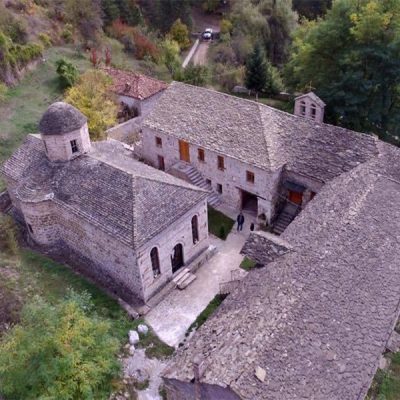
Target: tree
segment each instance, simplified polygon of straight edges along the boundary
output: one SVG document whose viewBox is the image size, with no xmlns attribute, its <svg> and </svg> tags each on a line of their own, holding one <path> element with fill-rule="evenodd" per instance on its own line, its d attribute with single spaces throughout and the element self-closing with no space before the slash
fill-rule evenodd
<svg viewBox="0 0 400 400">
<path fill-rule="evenodd" d="M 65 101 L 79 109 L 88 119 L 88 126 L 91 139 L 96 140 L 103 139 L 105 135 L 105 130 L 116 123 L 117 112 L 118 108 L 114 97 L 110 89 L 111 80 L 106 74 L 99 70 L 89 70 L 80 77 L 79 82 L 68 90 Z"/>
<path fill-rule="evenodd" d="M 161 46 L 162 50 L 162 61 L 165 64 L 172 77 L 181 67 L 180 50 L 179 44 L 176 41 L 166 38 L 163 42 Z"/>
<path fill-rule="evenodd" d="M 366 132 L 374 132 L 384 139 L 398 144 L 400 112 L 400 57 L 400 3 L 396 0 L 336 0 L 324 20 L 304 23 L 295 35 L 291 58 L 286 69 L 286 80 L 293 89 L 303 90 L 312 86 L 316 92 L 327 104 L 327 121 L 353 129 Z"/>
<path fill-rule="evenodd" d="M 209 80 L 209 72 L 207 67 L 199 65 L 194 66 L 190 64 L 184 69 L 177 74 L 174 79 L 193 85 L 200 86 L 204 86 Z"/>
<path fill-rule="evenodd" d="M 293 0 L 293 8 L 299 15 L 308 19 L 315 19 L 324 15 L 325 15 L 328 9 L 331 8 L 332 0 Z"/>
<path fill-rule="evenodd" d="M 21 322 L 9 331 L 0 342 L 0 392 L 8 398 L 25 400 L 48 399 L 71 400 L 87 400 L 97 398 L 108 398 L 111 388 L 111 380 L 117 376 L 120 368 L 116 355 L 119 349 L 119 342 L 112 336 L 110 324 L 93 313 L 89 313 L 91 305 L 87 295 L 80 296 L 72 292 L 68 298 L 55 306 L 49 304 L 38 298 L 23 308 Z"/>
<path fill-rule="evenodd" d="M 97 42 L 98 38 L 102 31 L 103 22 L 101 16 L 101 11 L 100 0 L 67 0 L 65 3 L 65 10 L 68 21 L 77 28 L 81 34 L 86 46 L 88 46 L 92 42 Z"/>
<path fill-rule="evenodd" d="M 249 57 L 246 64 L 245 81 L 246 87 L 251 90 L 253 90 L 258 93 L 264 90 L 267 83 L 267 77 L 268 69 L 265 57 L 260 44 L 256 44 L 252 53 Z"/>
<path fill-rule="evenodd" d="M 60 82 L 60 86 L 63 88 L 68 88 L 74 85 L 78 79 L 79 75 L 77 68 L 70 62 L 69 62 L 64 59 L 60 59 L 56 61 L 56 70 Z"/>
<path fill-rule="evenodd" d="M 180 19 L 177 19 L 172 26 L 169 32 L 169 36 L 170 36 L 172 40 L 176 41 L 179 45 L 181 49 L 185 49 L 190 46 L 189 31 L 187 26 L 183 23 L 182 23 Z"/>
</svg>

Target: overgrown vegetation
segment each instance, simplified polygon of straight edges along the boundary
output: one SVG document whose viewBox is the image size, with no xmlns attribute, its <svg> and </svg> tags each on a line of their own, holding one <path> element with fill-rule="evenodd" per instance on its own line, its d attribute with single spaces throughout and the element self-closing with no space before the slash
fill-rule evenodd
<svg viewBox="0 0 400 400">
<path fill-rule="evenodd" d="M 255 267 L 257 263 L 253 260 L 252 260 L 247 257 L 245 257 L 242 261 L 240 265 L 240 268 L 245 269 L 243 270 L 249 271 Z"/>
<path fill-rule="evenodd" d="M 191 324 L 186 333 L 186 336 L 190 334 L 191 331 L 196 330 L 205 323 L 210 316 L 214 313 L 216 309 L 220 306 L 227 295 L 223 295 L 217 294 L 214 298 L 207 306 L 199 315 L 193 323 Z"/>
<path fill-rule="evenodd" d="M 230 232 L 235 222 L 230 218 L 224 214 L 217 210 L 209 206 L 208 209 L 208 220 L 209 232 L 221 239 L 225 240 L 227 236 Z"/>
</svg>

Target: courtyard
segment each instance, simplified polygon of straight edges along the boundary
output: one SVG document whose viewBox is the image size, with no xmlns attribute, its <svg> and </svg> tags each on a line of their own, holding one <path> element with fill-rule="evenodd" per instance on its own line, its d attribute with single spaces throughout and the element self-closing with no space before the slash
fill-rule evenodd
<svg viewBox="0 0 400 400">
<path fill-rule="evenodd" d="M 184 290 L 175 289 L 171 292 L 160 302 L 148 312 L 145 318 L 156 334 L 166 343 L 171 346 L 176 347 L 182 342 L 188 329 L 202 311 L 206 308 L 209 303 L 220 291 L 220 283 L 231 281 L 232 270 L 239 270 L 238 274 L 241 278 L 248 273 L 239 267 L 244 257 L 239 253 L 250 233 L 250 225 L 254 218 L 252 214 L 244 213 L 245 223 L 242 231 L 238 232 L 235 225 L 224 241 L 210 234 L 210 244 L 216 247 L 217 253 L 195 272 L 196 280 Z M 220 208 L 221 212 L 236 220 L 236 211 L 225 208 Z"/>
</svg>

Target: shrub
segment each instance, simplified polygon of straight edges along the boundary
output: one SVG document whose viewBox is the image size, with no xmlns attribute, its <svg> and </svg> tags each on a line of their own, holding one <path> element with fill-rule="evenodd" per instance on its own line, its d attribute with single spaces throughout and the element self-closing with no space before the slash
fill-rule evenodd
<svg viewBox="0 0 400 400">
<path fill-rule="evenodd" d="M 10 330 L 0 343 L 0 369 L 1 393 L 8 398 L 32 400 L 56 398 L 60 400 L 79 399 L 107 398 L 111 390 L 111 380 L 118 375 L 120 367 L 116 357 L 119 347 L 118 341 L 111 335 L 111 324 L 94 314 L 89 316 L 90 305 L 86 296 L 80 296 L 73 294 L 59 304 L 53 306 L 37 298 L 23 309 L 21 323 Z"/>
<path fill-rule="evenodd" d="M 190 84 L 198 86 L 204 86 L 209 80 L 209 72 L 207 67 L 199 65 L 196 66 L 192 65 L 188 65 L 183 71 L 179 71 L 177 76 L 174 77 L 174 79 Z"/>
<path fill-rule="evenodd" d="M 50 47 L 52 45 L 52 41 L 49 35 L 45 33 L 40 33 L 38 36 L 39 39 L 42 43 L 45 48 Z"/>
<path fill-rule="evenodd" d="M 231 21 L 227 19 L 222 19 L 220 22 L 220 33 L 223 34 L 230 34 L 232 33 L 233 25 Z"/>
<path fill-rule="evenodd" d="M 8 88 L 5 84 L 0 82 L 0 104 L 6 99 L 7 91 L 8 93 Z"/>
<path fill-rule="evenodd" d="M 63 88 L 68 88 L 72 86 L 77 82 L 79 75 L 77 68 L 70 62 L 69 62 L 64 59 L 60 59 L 56 61 L 56 70 L 60 82 L 60 86 Z"/>
<path fill-rule="evenodd" d="M 179 45 L 181 49 L 185 49 L 189 47 L 190 46 L 189 31 L 187 25 L 183 24 L 180 19 L 177 19 L 172 26 L 169 32 L 169 36 L 170 36 L 172 40 L 176 41 Z"/>
<path fill-rule="evenodd" d="M 27 28 L 26 23 L 24 20 L 16 18 L 9 10 L 7 10 L 2 2 L 0 2 L 0 30 L 12 40 L 13 42 L 22 44 L 26 42 L 27 36 Z"/>
<path fill-rule="evenodd" d="M 19 247 L 17 237 L 17 228 L 15 223 L 13 219 L 9 215 L 0 214 L 0 248 L 2 251 L 6 251 L 13 255 L 16 255 Z"/>
<path fill-rule="evenodd" d="M 73 42 L 73 27 L 70 23 L 66 23 L 68 24 L 65 24 L 63 31 L 62 30 L 61 36 L 66 43 L 70 43 Z"/>
</svg>

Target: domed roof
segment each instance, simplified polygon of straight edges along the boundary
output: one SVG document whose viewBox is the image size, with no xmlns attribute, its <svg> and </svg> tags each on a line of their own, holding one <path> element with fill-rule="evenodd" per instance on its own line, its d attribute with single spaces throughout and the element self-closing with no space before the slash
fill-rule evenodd
<svg viewBox="0 0 400 400">
<path fill-rule="evenodd" d="M 42 135 L 58 135 L 71 132 L 81 128 L 86 123 L 87 119 L 81 112 L 71 105 L 64 102 L 55 102 L 45 111 L 39 123 L 39 130 Z"/>
</svg>

